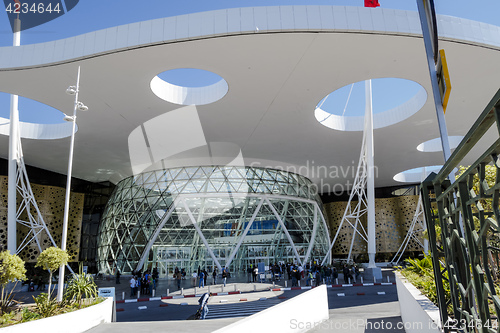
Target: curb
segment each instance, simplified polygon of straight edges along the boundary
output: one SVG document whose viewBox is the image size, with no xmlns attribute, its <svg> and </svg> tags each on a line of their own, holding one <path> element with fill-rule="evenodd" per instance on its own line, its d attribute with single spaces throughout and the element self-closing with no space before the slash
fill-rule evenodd
<svg viewBox="0 0 500 333">
<path fill-rule="evenodd" d="M 190 294 L 188 295 L 179 295 L 171 296 L 153 297 L 149 298 L 131 299 L 119 300 L 115 301 L 117 304 L 122 303 L 131 303 L 140 302 L 153 301 L 157 301 L 165 299 L 180 299 L 198 297 L 200 297 L 204 294 Z M 241 294 L 241 291 L 231 291 L 233 292 L 228 292 L 212 293 L 213 296 L 231 295 L 236 294 Z"/>
</svg>

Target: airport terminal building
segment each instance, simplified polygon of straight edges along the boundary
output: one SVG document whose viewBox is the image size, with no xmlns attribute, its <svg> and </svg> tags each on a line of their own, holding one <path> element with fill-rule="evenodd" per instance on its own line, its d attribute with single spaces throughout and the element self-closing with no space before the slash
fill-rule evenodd
<svg viewBox="0 0 500 333">
<path fill-rule="evenodd" d="M 81 68 L 80 97 L 91 110 L 78 114 L 68 235 L 68 248 L 72 262 L 82 261 L 95 272 L 111 274 L 119 270 L 124 274 L 157 266 L 162 276 L 170 276 L 175 266 L 191 272 L 201 267 L 244 271 L 250 264 L 284 262 L 308 263 L 325 259 L 333 236 L 339 234 L 328 259 L 345 257 L 350 250 L 362 261 L 367 244 L 359 237 L 352 242 L 354 234 L 349 224 L 338 229 L 356 173 L 363 134 L 363 117 L 323 110 L 320 102 L 331 93 L 357 82 L 389 78 L 411 81 L 420 88 L 406 100 L 373 115 L 376 176 L 376 236 L 378 260 L 385 260 L 397 251 L 410 226 L 418 201 L 418 191 L 399 189 L 413 187 L 422 180 L 422 171 L 414 168 L 438 169 L 443 159 L 437 140 L 439 133 L 418 16 L 416 12 L 337 6 L 283 6 L 227 9 L 134 23 L 47 43 L 0 48 L 0 91 L 38 101 L 59 110 L 67 110 L 72 102 L 64 97 L 64 88 L 75 84 L 77 69 Z M 491 96 L 497 91 L 494 72 L 500 71 L 500 27 L 438 14 L 440 46 L 445 49 L 449 68 L 453 75 L 453 90 L 446 115 L 451 143 L 456 146 Z M 20 136 L 34 194 L 54 241 L 60 244 L 68 145 L 72 134 L 71 123 L 41 124 L 20 122 Z M 1 174 L 0 241 L 5 247 L 7 234 L 7 171 L 9 119 L 0 118 Z M 219 80 L 202 87 L 181 86 L 167 80 L 166 72 L 191 68 L 216 74 Z M 34 262 L 39 251 L 34 241 L 21 252 L 23 259 Z M 19 245 L 30 231 L 21 225 L 16 232 Z M 51 245 L 48 236 L 40 233 L 37 241 L 44 247 Z M 421 251 L 419 245 L 412 241 L 406 251 Z M 477 156 L 474 151 L 466 158 L 472 162 Z"/>
</svg>

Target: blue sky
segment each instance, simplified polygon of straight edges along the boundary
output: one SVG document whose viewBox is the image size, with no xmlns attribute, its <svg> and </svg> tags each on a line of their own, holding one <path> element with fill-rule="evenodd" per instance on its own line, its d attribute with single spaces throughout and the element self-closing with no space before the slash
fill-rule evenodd
<svg viewBox="0 0 500 333">
<path fill-rule="evenodd" d="M 80 0 L 79 4 L 72 10 L 66 14 L 52 21 L 31 29 L 22 32 L 21 43 L 23 45 L 50 41 L 70 37 L 97 30 L 124 24 L 165 17 L 218 9 L 242 7 L 281 5 L 326 5 L 363 6 L 365 0 L 332 0 L 328 1 L 316 0 L 305 1 L 303 0 L 289 1 L 270 0 L 262 1 L 230 0 L 216 1 L 199 0 L 195 1 L 187 0 L 181 1 L 159 0 L 140 1 L 124 0 Z M 460 1 L 454 0 L 436 0 L 436 13 L 466 18 L 496 25 L 500 25 L 500 1 L 493 0 Z M 45 122 L 54 122 L 52 118 L 59 119 L 61 115 L 57 110 L 32 113 L 28 110 L 35 108 L 39 109 L 42 107 L 21 98 L 20 103 L 20 116 L 22 121 Z M 417 11 L 416 0 L 379 0 L 382 8 L 390 8 Z M 12 33 L 6 14 L 0 14 L 0 46 L 12 46 Z M 0 93 L 0 117 L 9 117 L 9 100 L 7 94 Z M 378 103 L 374 97 L 374 109 Z M 374 83 L 374 95 L 377 88 Z"/>
</svg>

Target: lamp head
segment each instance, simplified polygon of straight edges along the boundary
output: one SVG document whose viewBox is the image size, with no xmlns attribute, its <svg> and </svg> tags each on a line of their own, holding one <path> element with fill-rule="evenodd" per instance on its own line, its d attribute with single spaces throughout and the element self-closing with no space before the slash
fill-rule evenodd
<svg viewBox="0 0 500 333">
<path fill-rule="evenodd" d="M 75 95 L 77 91 L 77 90 L 76 86 L 70 86 L 66 89 L 66 93 L 69 95 Z"/>
<path fill-rule="evenodd" d="M 65 114 L 64 118 L 62 119 L 65 121 L 69 122 L 73 122 L 74 120 L 75 119 L 71 116 Z"/>
<path fill-rule="evenodd" d="M 88 111 L 88 107 L 81 102 L 78 102 L 77 105 L 77 109 L 80 111 Z"/>
</svg>

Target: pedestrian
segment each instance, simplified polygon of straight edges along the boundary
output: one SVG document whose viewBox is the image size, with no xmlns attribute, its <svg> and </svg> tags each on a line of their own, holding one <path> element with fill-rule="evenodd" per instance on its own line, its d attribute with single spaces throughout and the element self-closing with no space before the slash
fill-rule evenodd
<svg viewBox="0 0 500 333">
<path fill-rule="evenodd" d="M 210 295 L 211 297 L 212 295 L 212 293 L 205 293 L 200 297 L 199 302 L 198 300 L 200 306 L 199 309 L 201 313 L 201 318 L 203 321 L 206 317 L 209 311 L 207 303 L 208 303 Z"/>
<path fill-rule="evenodd" d="M 337 270 L 336 267 L 332 267 L 332 285 L 333 283 L 338 284 L 338 275 L 339 275 Z"/>
<path fill-rule="evenodd" d="M 253 282 L 257 282 L 256 281 L 258 274 L 258 267 L 255 267 L 253 271 Z"/>
<path fill-rule="evenodd" d="M 350 271 L 347 265 L 345 264 L 344 263 L 343 273 L 344 279 L 344 283 L 347 284 L 349 283 Z"/>
<path fill-rule="evenodd" d="M 198 274 L 199 282 L 199 286 L 197 287 L 201 288 L 205 286 L 204 281 L 204 275 L 203 271 L 200 270 Z"/>
<path fill-rule="evenodd" d="M 217 272 L 217 268 L 215 267 L 214 267 L 212 275 L 213 275 L 213 284 L 216 285 Z"/>
<path fill-rule="evenodd" d="M 135 295 L 136 281 L 134 278 L 134 276 L 132 276 L 129 282 L 130 284 L 131 291 L 130 296 L 133 297 Z"/>
<path fill-rule="evenodd" d="M 120 284 L 120 278 L 121 274 L 119 270 L 117 270 L 116 275 L 116 284 Z"/>
<path fill-rule="evenodd" d="M 138 291 L 140 290 L 139 288 L 141 287 L 141 283 L 140 276 L 136 276 L 135 278 L 134 276 L 135 282 L 134 295 L 138 295 Z"/>
<path fill-rule="evenodd" d="M 224 287 L 226 286 L 227 276 L 228 274 L 226 266 L 223 270 L 222 275 Z"/>
<path fill-rule="evenodd" d="M 176 283 L 177 281 L 177 287 L 179 291 L 181 288 L 181 283 L 182 275 L 180 271 L 177 271 L 177 273 L 175 273 Z"/>
<path fill-rule="evenodd" d="M 195 287 L 196 285 L 197 275 L 199 275 L 195 272 L 192 273 L 191 282 L 192 286 Z"/>
<path fill-rule="evenodd" d="M 307 274 L 306 286 L 309 286 L 313 283 L 311 283 L 313 279 L 313 275 L 312 272 L 309 271 L 308 276 Z"/>
<path fill-rule="evenodd" d="M 154 280 L 151 274 L 150 275 L 149 273 L 148 278 L 149 294 L 152 295 L 153 291 L 153 289 L 157 289 L 156 288 L 154 285 Z"/>
</svg>

